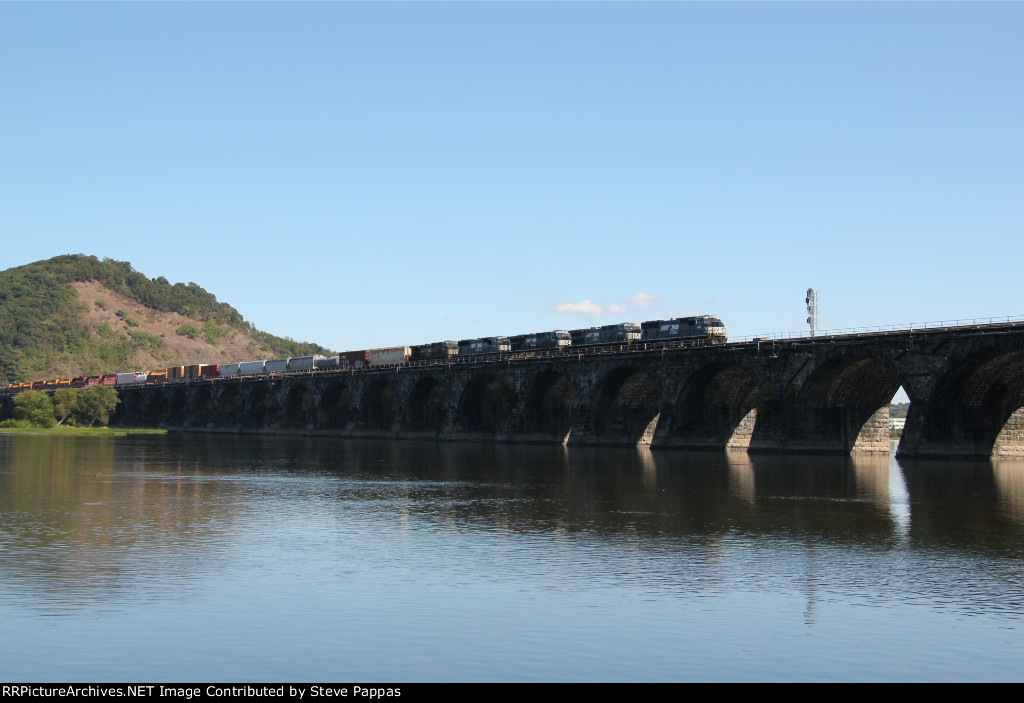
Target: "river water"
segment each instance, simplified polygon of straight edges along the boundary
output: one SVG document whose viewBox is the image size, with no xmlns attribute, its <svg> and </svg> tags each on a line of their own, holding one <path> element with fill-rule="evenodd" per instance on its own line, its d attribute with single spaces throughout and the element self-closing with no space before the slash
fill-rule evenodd
<svg viewBox="0 0 1024 703">
<path fill-rule="evenodd" d="M 0 681 L 763 681 L 1024 680 L 1024 463 L 898 462 L 885 455 L 857 459 L 612 449 L 225 436 L 45 437 L 0 435 Z"/>
</svg>

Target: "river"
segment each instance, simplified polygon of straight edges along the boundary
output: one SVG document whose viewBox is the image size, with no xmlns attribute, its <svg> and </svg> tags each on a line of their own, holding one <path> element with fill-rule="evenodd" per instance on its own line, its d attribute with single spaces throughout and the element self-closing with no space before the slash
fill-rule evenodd
<svg viewBox="0 0 1024 703">
<path fill-rule="evenodd" d="M 238 436 L 45 437 L 0 435 L 0 678 L 4 681 L 380 681 L 1019 681 L 1024 674 L 1024 462 L 900 462 L 886 455 L 845 458 L 505 445 Z"/>
</svg>

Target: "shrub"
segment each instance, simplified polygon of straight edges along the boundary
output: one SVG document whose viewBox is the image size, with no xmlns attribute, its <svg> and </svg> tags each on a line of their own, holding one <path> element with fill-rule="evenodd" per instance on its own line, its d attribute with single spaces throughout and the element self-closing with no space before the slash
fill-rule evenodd
<svg viewBox="0 0 1024 703">
<path fill-rule="evenodd" d="M 187 325 L 182 325 L 176 330 L 176 334 L 186 337 L 189 339 L 196 339 L 200 334 L 200 330 L 194 326 L 185 324 Z"/>
</svg>

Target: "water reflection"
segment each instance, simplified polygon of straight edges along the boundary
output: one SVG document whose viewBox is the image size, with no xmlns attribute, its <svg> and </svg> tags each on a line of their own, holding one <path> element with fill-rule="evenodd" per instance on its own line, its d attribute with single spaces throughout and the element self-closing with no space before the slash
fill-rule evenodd
<svg viewBox="0 0 1024 703">
<path fill-rule="evenodd" d="M 670 646 L 683 626 L 698 634 L 710 611 L 724 630 L 750 628 L 753 614 L 769 623 L 796 596 L 799 628 L 837 637 L 836 608 L 863 618 L 863 608 L 880 609 L 899 621 L 908 606 L 935 617 L 944 612 L 1018 620 L 1024 612 L 1020 581 L 1024 555 L 1024 467 L 1021 462 L 897 462 L 887 456 L 811 457 L 594 448 L 185 435 L 129 438 L 0 437 L 0 608 L 49 614 L 123 613 L 140 606 L 206 602 L 246 619 L 245 631 L 274 628 L 278 605 L 296 622 L 364 621 L 372 633 L 392 610 L 405 628 L 419 622 L 421 639 L 476 610 L 492 614 L 495 588 L 515 615 L 499 627 L 514 630 L 530 611 L 558 621 L 586 602 L 645 625 L 651 647 Z M 523 633 L 528 649 L 546 647 Z M 530 631 L 554 636 L 535 623 Z"/>
</svg>

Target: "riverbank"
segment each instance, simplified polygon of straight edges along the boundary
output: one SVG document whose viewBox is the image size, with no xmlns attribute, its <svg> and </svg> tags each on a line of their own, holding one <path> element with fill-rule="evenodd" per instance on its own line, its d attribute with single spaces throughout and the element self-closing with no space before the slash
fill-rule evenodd
<svg viewBox="0 0 1024 703">
<path fill-rule="evenodd" d="M 114 436 L 167 434 L 167 430 L 159 429 L 136 429 L 101 427 L 61 427 L 48 428 L 0 428 L 0 434 L 15 435 L 43 435 L 76 436 L 88 435 L 93 436 Z"/>
</svg>

